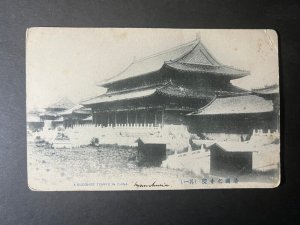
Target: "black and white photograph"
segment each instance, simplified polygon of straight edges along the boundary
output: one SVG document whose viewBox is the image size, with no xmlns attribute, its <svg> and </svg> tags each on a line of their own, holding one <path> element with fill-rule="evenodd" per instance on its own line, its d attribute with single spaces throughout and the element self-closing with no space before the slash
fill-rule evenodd
<svg viewBox="0 0 300 225">
<path fill-rule="evenodd" d="M 280 184 L 280 113 L 278 47 L 278 39 L 276 31 L 267 29 L 194 29 L 118 28 L 72 28 L 35 27 L 27 29 L 26 37 L 26 98 L 27 158 L 28 187 L 33 191 L 162 190 L 190 189 L 275 188 Z"/>
</svg>

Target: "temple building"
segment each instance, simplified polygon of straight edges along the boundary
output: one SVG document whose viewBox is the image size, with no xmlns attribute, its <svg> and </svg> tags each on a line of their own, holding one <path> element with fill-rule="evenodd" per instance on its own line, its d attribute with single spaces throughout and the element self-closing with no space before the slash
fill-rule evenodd
<svg viewBox="0 0 300 225">
<path fill-rule="evenodd" d="M 60 112 L 59 115 L 62 116 L 63 120 L 63 126 L 66 128 L 71 128 L 76 125 L 79 125 L 86 124 L 92 121 L 91 114 L 91 110 L 88 108 L 84 107 L 81 105 L 76 105 L 70 109 Z"/>
<path fill-rule="evenodd" d="M 137 124 L 148 124 L 149 126 L 182 125 L 190 126 L 192 120 L 190 114 L 195 112 L 216 100 L 217 96 L 239 95 L 249 92 L 232 85 L 230 81 L 244 77 L 250 74 L 248 71 L 238 69 L 224 65 L 215 58 L 211 54 L 199 39 L 196 40 L 162 52 L 132 62 L 126 69 L 115 76 L 102 82 L 99 86 L 107 88 L 106 93 L 83 102 L 81 104 L 92 109 L 93 121 L 96 125 L 107 126 L 115 126 L 118 124 L 136 125 Z"/>
<path fill-rule="evenodd" d="M 65 132 L 75 147 L 87 145 L 92 143 L 97 144 L 137 147 L 137 159 L 141 164 L 161 166 L 176 169 L 187 169 L 197 174 L 216 172 L 225 170 L 237 172 L 242 170 L 246 173 L 256 170 L 260 171 L 277 168 L 279 164 L 279 90 L 274 86 L 261 89 L 245 90 L 231 84 L 232 80 L 249 76 L 250 72 L 222 64 L 209 52 L 200 39 L 196 40 L 156 54 L 133 61 L 125 70 L 98 85 L 107 89 L 106 93 L 84 101 L 77 105 L 72 104 L 65 99 L 49 107 L 44 115 L 45 125 L 47 120 L 65 127 Z M 51 141 L 54 137 L 50 135 L 43 135 Z M 274 155 L 276 159 L 270 162 Z"/>
<path fill-rule="evenodd" d="M 39 115 L 41 120 L 47 128 L 55 128 L 55 127 L 63 125 L 64 121 L 62 115 L 61 117 L 60 113 L 69 109 L 75 106 L 75 105 L 72 101 L 65 97 L 64 97 L 60 99 L 60 100 L 44 109 L 46 110 L 45 111 Z"/>
</svg>

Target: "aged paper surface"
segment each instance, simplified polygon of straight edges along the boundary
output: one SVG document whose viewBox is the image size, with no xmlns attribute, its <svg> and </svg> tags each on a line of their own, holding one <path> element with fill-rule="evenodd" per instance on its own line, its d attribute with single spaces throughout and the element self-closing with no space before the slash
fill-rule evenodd
<svg viewBox="0 0 300 225">
<path fill-rule="evenodd" d="M 278 186 L 280 182 L 280 121 L 278 50 L 278 40 L 276 31 L 270 30 L 146 29 L 74 28 L 29 28 L 26 34 L 27 142 L 28 184 L 30 189 L 36 191 L 119 190 L 159 190 L 225 188 L 270 188 Z"/>
</svg>

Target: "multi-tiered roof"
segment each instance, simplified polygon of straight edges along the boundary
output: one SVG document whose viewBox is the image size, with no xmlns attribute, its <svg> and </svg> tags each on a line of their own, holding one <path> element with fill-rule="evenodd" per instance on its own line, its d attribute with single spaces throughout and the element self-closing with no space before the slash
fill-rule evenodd
<svg viewBox="0 0 300 225">
<path fill-rule="evenodd" d="M 134 61 L 124 70 L 115 76 L 100 83 L 99 86 L 108 88 L 108 92 L 102 95 L 83 102 L 82 104 L 88 106 L 92 106 L 97 104 L 135 99 L 154 96 L 170 96 L 180 98 L 186 98 L 195 99 L 199 98 L 206 99 L 212 99 L 218 91 L 233 92 L 242 92 L 242 90 L 230 84 L 230 80 L 241 78 L 250 74 L 249 72 L 231 67 L 222 64 L 216 59 L 212 55 L 206 48 L 199 39 L 193 41 L 165 51 Z M 216 88 L 214 83 L 219 80 L 222 83 Z M 194 81 L 202 80 L 198 87 Z M 201 87 L 202 84 L 213 88 Z M 184 85 L 189 82 L 191 85 Z"/>
<path fill-rule="evenodd" d="M 241 70 L 231 67 L 222 64 L 216 60 L 199 39 L 179 46 L 132 62 L 126 69 L 110 79 L 106 80 L 99 84 L 101 86 L 107 87 L 111 84 L 123 80 L 131 79 L 135 77 L 153 73 L 159 71 L 165 67 L 183 71 L 192 72 L 196 72 L 200 75 L 201 74 L 207 74 L 225 76 L 229 77 L 231 79 L 238 79 L 250 74 L 248 71 Z"/>
</svg>

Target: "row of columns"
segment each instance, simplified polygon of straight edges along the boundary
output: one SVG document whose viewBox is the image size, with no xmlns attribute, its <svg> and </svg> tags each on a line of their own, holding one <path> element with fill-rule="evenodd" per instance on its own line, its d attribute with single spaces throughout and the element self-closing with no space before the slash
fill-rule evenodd
<svg viewBox="0 0 300 225">
<path fill-rule="evenodd" d="M 155 127 L 158 124 L 164 125 L 164 110 L 160 111 L 156 111 L 152 112 L 139 110 L 140 111 L 126 111 L 126 124 L 140 124 L 154 123 Z M 120 123 L 118 120 L 118 112 L 108 112 L 98 113 L 93 112 L 93 123 L 98 124 L 103 124 L 103 116 L 105 115 L 107 118 L 107 124 L 116 124 Z M 151 121 L 147 120 L 147 114 L 144 114 L 143 119 L 145 121 L 138 121 L 138 113 L 141 113 L 139 112 L 146 113 L 154 113 L 154 121 Z M 134 123 L 132 122 L 134 121 L 129 121 L 129 113 L 131 112 L 135 112 L 135 116 Z M 162 117 L 158 118 L 158 113 L 156 112 L 160 112 L 161 116 Z M 100 119 L 102 115 L 102 120 L 99 120 L 99 113 L 100 114 Z M 123 113 L 121 112 L 119 112 L 119 113 Z M 112 115 L 113 113 L 113 117 Z"/>
</svg>

